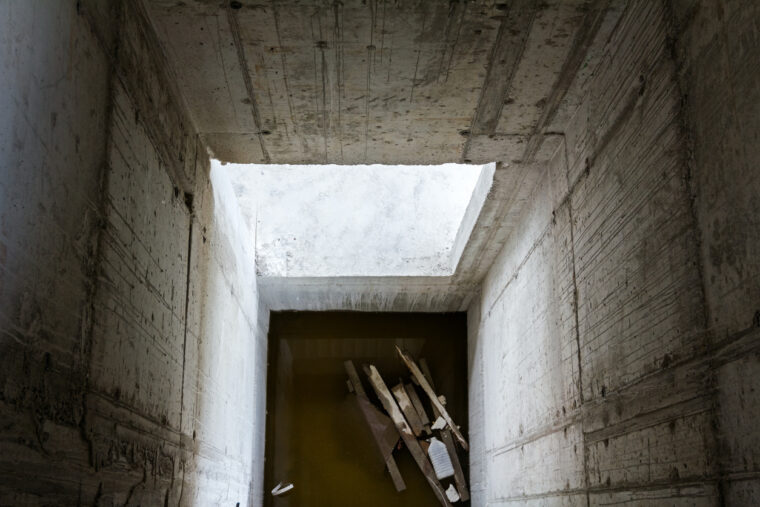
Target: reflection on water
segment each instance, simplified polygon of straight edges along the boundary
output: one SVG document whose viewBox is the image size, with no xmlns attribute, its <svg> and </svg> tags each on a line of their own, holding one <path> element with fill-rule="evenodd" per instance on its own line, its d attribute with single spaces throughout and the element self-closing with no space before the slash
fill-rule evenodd
<svg viewBox="0 0 760 507">
<path fill-rule="evenodd" d="M 466 314 L 392 314 L 333 312 L 325 313 L 285 312 L 273 314 L 270 324 L 270 348 L 266 456 L 265 505 L 302 507 L 317 506 L 435 506 L 439 504 L 406 448 L 395 450 L 394 456 L 407 487 L 404 492 L 396 492 L 356 405 L 347 389 L 343 360 L 352 359 L 358 368 L 368 394 L 373 398 L 373 392 L 361 369 L 361 364 L 370 363 L 377 366 L 389 387 L 395 385 L 400 377 L 409 378 L 408 371 L 395 354 L 394 346 L 398 344 L 410 351 L 415 358 L 427 357 L 439 393 L 446 396 L 450 413 L 466 434 Z M 280 481 L 293 482 L 296 488 L 281 497 L 272 497 L 268 492 Z"/>
</svg>

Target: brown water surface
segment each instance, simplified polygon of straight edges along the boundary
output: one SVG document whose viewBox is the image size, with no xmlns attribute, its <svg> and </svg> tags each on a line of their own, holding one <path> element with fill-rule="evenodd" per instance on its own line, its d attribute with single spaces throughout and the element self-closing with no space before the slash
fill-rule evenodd
<svg viewBox="0 0 760 507">
<path fill-rule="evenodd" d="M 402 493 L 396 492 L 346 384 L 343 361 L 353 359 L 371 400 L 377 401 L 362 369 L 362 364 L 375 364 L 389 388 L 397 384 L 400 378 L 409 379 L 409 372 L 396 355 L 395 344 L 407 349 L 416 360 L 424 356 L 429 364 L 438 393 L 446 396 L 448 410 L 466 435 L 467 414 L 466 363 L 466 314 L 421 314 L 338 312 L 272 312 L 270 321 L 265 490 L 265 505 L 274 507 L 351 506 L 368 506 L 419 507 L 440 505 L 407 449 L 396 449 L 394 456 L 407 487 Z M 295 489 L 280 497 L 273 497 L 269 492 L 280 481 L 294 483 Z M 466 463 L 466 453 L 460 453 L 461 460 Z M 426 405 L 430 419 L 433 411 Z"/>
</svg>

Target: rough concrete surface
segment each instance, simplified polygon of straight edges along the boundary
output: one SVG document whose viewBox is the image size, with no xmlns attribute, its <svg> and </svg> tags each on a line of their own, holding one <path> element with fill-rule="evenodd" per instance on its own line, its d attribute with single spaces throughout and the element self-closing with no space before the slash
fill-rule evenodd
<svg viewBox="0 0 760 507">
<path fill-rule="evenodd" d="M 720 448 L 719 470 L 726 504 L 749 505 L 760 501 L 760 443 L 755 422 L 760 414 L 760 402 L 757 396 L 760 360 L 753 345 L 757 343 L 760 319 L 760 238 L 757 233 L 760 222 L 760 205 L 757 199 L 760 183 L 758 141 L 760 137 L 760 92 L 757 66 L 748 63 L 760 49 L 760 6 L 755 2 L 681 2 L 674 7 L 677 42 L 674 51 L 678 58 L 681 89 L 685 97 L 684 118 L 690 143 L 690 180 L 698 229 L 700 263 L 704 287 L 705 315 L 711 346 L 722 352 L 715 362 L 717 387 L 717 432 Z"/>
<path fill-rule="evenodd" d="M 87 479 L 89 448 L 80 426 L 85 414 L 95 269 L 97 265 L 97 239 L 102 217 L 99 197 L 104 174 L 109 102 L 110 73 L 108 55 L 91 26 L 93 19 L 78 13 L 74 2 L 3 2 L 0 6 L 0 84 L 4 90 L 0 102 L 0 336 L 0 477 L 0 504 L 76 503 L 81 488 L 93 499 L 98 486 Z"/>
<path fill-rule="evenodd" d="M 259 4 L 242 2 L 237 9 L 220 2 L 151 0 L 148 5 L 159 35 L 178 70 L 181 87 L 201 133 L 218 159 L 241 163 L 432 164 L 473 160 L 483 155 L 470 141 L 500 134 L 526 145 L 555 115 L 567 89 L 563 83 L 559 94 L 553 92 L 559 75 L 576 73 L 564 65 L 575 51 L 576 35 L 587 32 L 602 4 L 582 0 L 522 1 L 507 3 L 481 0 L 468 2 L 386 1 L 313 2 L 300 0 Z M 541 114 L 547 102 L 552 114 Z"/>
<path fill-rule="evenodd" d="M 258 505 L 262 502 L 267 326 L 270 309 L 468 311 L 470 470 L 472 505 L 755 505 L 760 503 L 760 382 L 760 255 L 758 193 L 760 6 L 750 0 L 354 1 L 80 0 L 0 1 L 0 359 L 0 505 Z M 235 197 L 235 183 L 209 165 L 209 155 L 237 163 L 498 163 L 470 233 L 456 244 L 462 255 L 451 277 L 365 277 L 339 276 L 256 277 L 255 242 Z"/>
<path fill-rule="evenodd" d="M 703 2 L 687 2 L 674 8 L 669 3 L 631 2 L 624 10 L 587 85 L 586 96 L 565 130 L 565 142 L 539 184 L 533 205 L 527 208 L 483 284 L 481 296 L 470 309 L 478 324 L 471 323 L 471 395 L 481 407 L 470 415 L 472 442 L 484 441 L 484 455 L 472 465 L 474 503 L 500 505 L 751 505 L 757 502 L 757 437 L 748 420 L 756 412 L 757 322 L 751 322 L 758 299 L 753 295 L 751 247 L 741 228 L 759 215 L 742 196 L 756 181 L 755 175 L 734 178 L 745 190 L 733 191 L 709 178 L 727 178 L 731 171 L 742 171 L 753 130 L 726 136 L 726 128 L 752 129 L 752 121 L 740 123 L 727 107 L 714 102 L 747 100 L 715 65 L 697 57 L 715 50 L 730 60 L 741 56 L 722 47 L 726 38 L 739 38 L 745 51 L 756 45 L 757 21 L 746 9 Z M 714 114 L 722 114 L 726 125 L 715 122 Z M 742 149 L 722 148 L 736 142 Z M 733 292 L 743 301 L 726 299 Z M 748 80 L 758 83 L 756 70 Z"/>
<path fill-rule="evenodd" d="M 484 167 L 473 165 L 446 164 L 435 166 L 353 166 L 319 165 L 294 166 L 223 164 L 212 161 L 235 182 L 236 196 L 250 228 L 256 235 L 256 261 L 258 275 L 264 277 L 314 277 L 451 276 L 459 259 L 452 259 L 460 227 L 473 199 L 481 205 L 488 189 L 487 185 L 477 185 Z M 480 206 L 469 212 L 468 219 L 479 214 Z M 462 235 L 469 237 L 469 230 Z"/>
<path fill-rule="evenodd" d="M 262 493 L 263 400 L 254 394 L 262 391 L 265 369 L 265 321 L 259 322 L 255 272 L 247 260 L 252 257 L 229 182 L 209 174 L 206 147 L 199 143 L 139 3 L 69 2 L 2 2 L 2 88 L 2 171 L 2 347 L 0 375 L 0 409 L 3 437 L 0 441 L 0 505 L 133 505 L 255 503 Z"/>
</svg>

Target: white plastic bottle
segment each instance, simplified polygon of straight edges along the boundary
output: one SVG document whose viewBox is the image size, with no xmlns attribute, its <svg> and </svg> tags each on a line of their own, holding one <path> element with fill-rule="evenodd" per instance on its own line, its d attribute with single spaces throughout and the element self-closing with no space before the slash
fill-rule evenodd
<svg viewBox="0 0 760 507">
<path fill-rule="evenodd" d="M 431 460 L 437 479 L 441 480 L 454 475 L 454 469 L 445 444 L 433 436 L 429 441 L 430 445 L 428 449 L 428 454 Z"/>
</svg>

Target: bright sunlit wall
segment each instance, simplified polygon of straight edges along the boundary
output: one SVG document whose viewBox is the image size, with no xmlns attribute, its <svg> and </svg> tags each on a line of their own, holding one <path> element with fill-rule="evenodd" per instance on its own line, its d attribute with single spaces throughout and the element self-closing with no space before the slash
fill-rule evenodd
<svg viewBox="0 0 760 507">
<path fill-rule="evenodd" d="M 243 214 L 256 239 L 256 262 L 259 276 L 267 277 L 415 276 L 452 276 L 493 178 L 494 166 L 451 164 L 420 166 L 258 165 L 222 164 L 214 161 L 216 167 L 226 172 L 233 184 Z"/>
</svg>

